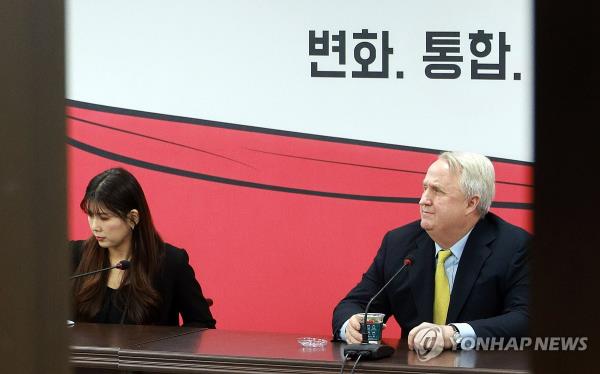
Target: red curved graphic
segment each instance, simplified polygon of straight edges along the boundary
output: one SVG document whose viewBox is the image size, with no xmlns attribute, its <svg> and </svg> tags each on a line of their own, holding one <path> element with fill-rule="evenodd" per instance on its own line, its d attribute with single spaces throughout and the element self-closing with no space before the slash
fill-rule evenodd
<svg viewBox="0 0 600 374">
<path fill-rule="evenodd" d="M 330 334 L 331 311 L 339 299 L 356 283 L 371 261 L 386 231 L 418 218 L 417 202 L 420 195 L 422 178 L 428 166 L 436 157 L 436 151 L 334 139 L 190 119 L 71 102 L 67 109 L 68 118 L 69 202 L 70 238 L 82 238 L 88 235 L 86 221 L 77 207 L 88 179 L 102 170 L 119 164 L 130 170 L 139 178 L 147 194 L 157 226 L 165 240 L 187 249 L 205 293 L 216 302 L 212 308 L 220 328 L 243 330 Z M 532 165 L 524 163 L 494 159 L 498 182 L 493 211 L 527 230 L 532 231 Z M 387 337 L 399 334 L 397 327 L 386 330 Z"/>
</svg>

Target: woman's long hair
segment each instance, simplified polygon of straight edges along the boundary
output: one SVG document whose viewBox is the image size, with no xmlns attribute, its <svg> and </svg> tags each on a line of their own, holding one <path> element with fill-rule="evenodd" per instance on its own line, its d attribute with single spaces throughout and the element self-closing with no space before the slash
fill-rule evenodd
<svg viewBox="0 0 600 374">
<path fill-rule="evenodd" d="M 131 210 L 136 209 L 139 213 L 139 221 L 132 232 L 131 267 L 125 271 L 120 289 L 123 292 L 117 292 L 120 307 L 125 311 L 127 320 L 136 323 L 145 323 L 156 309 L 160 301 L 159 295 L 153 286 L 152 280 L 158 272 L 164 253 L 164 243 L 154 227 L 148 205 L 141 186 L 132 174 L 121 168 L 114 168 L 105 171 L 93 178 L 88 185 L 80 206 L 86 214 L 91 215 L 109 211 L 115 214 L 126 222 L 130 222 L 128 215 Z M 108 272 L 102 272 L 98 274 L 77 279 L 74 285 L 74 299 L 77 319 L 83 321 L 92 321 L 101 309 L 107 292 Z M 81 259 L 75 273 L 87 272 L 110 266 L 108 249 L 100 247 L 93 235 L 85 241 Z"/>
</svg>

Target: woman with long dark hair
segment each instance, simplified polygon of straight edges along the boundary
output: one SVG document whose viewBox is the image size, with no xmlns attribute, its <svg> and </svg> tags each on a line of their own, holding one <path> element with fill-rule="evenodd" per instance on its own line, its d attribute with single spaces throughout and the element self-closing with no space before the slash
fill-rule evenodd
<svg viewBox="0 0 600 374">
<path fill-rule="evenodd" d="M 123 168 L 112 168 L 101 173 L 90 181 L 79 207 L 87 214 L 92 236 L 86 240 L 72 242 L 74 273 L 79 274 L 115 265 L 123 260 L 129 260 L 131 265 L 126 271 L 115 269 L 75 279 L 73 286 L 75 318 L 78 322 L 178 325 L 181 313 L 184 325 L 214 328 L 216 323 L 211 314 L 208 304 L 196 279 L 186 251 L 165 243 L 155 229 L 143 190 L 134 176 Z"/>
</svg>

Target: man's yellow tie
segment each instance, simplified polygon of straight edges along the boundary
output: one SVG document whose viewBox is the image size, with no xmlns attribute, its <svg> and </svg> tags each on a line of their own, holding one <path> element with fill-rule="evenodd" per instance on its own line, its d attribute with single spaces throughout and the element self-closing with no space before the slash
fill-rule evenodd
<svg viewBox="0 0 600 374">
<path fill-rule="evenodd" d="M 433 314 L 433 324 L 445 324 L 446 322 L 447 313 L 450 299 L 450 289 L 448 279 L 445 270 L 444 264 L 446 260 L 453 253 L 449 250 L 445 249 L 439 251 L 437 259 L 435 278 L 435 290 Z"/>
</svg>

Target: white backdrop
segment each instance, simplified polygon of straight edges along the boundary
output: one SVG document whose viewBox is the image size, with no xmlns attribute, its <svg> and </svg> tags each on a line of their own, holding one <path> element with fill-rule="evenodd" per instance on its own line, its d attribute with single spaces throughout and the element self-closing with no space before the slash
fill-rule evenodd
<svg viewBox="0 0 600 374">
<path fill-rule="evenodd" d="M 368 2 L 351 0 L 305 1 L 276 0 L 158 1 L 77 0 L 67 2 L 67 97 L 74 100 L 159 113 L 306 133 L 426 148 L 470 150 L 512 160 L 533 161 L 532 131 L 533 95 L 533 33 L 532 0 L 384 1 Z M 460 31 L 461 74 L 457 79 L 431 79 L 425 76 L 426 35 L 428 31 Z M 469 35 L 478 30 L 493 34 L 491 54 L 479 62 L 498 63 L 498 33 L 504 32 L 511 49 L 506 55 L 506 80 L 476 80 L 471 77 L 470 65 L 472 58 Z M 372 68 L 380 71 L 382 32 L 387 30 L 393 54 L 389 56 L 389 78 L 351 78 L 351 71 L 361 70 L 352 53 L 358 41 L 351 36 L 363 29 L 377 33 L 377 59 Z M 336 52 L 326 56 L 309 56 L 309 30 L 320 36 L 325 29 L 336 35 L 340 29 L 346 31 L 346 66 L 339 65 Z M 311 62 L 317 62 L 320 69 L 346 70 L 346 78 L 311 78 Z M 403 71 L 404 77 L 397 80 L 395 71 Z M 513 73 L 521 73 L 521 80 L 515 80 Z"/>
</svg>

